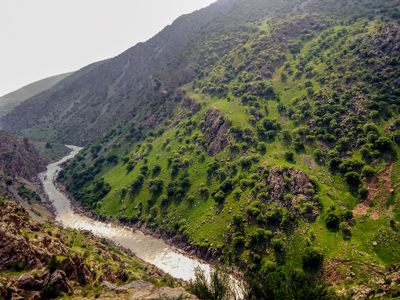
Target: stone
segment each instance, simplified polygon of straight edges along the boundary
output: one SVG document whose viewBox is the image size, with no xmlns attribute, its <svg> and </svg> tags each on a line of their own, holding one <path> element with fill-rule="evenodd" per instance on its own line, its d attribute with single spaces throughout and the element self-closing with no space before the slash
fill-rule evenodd
<svg viewBox="0 0 400 300">
<path fill-rule="evenodd" d="M 26 274 L 21 275 L 18 279 L 16 283 L 16 286 L 21 289 L 29 290 L 33 290 L 40 289 L 42 283 L 34 278 L 31 274 L 26 273 Z"/>
<path fill-rule="evenodd" d="M 83 260 L 80 256 L 76 256 L 72 258 L 68 258 L 63 261 L 63 270 L 65 271 L 66 275 L 69 279 L 76 280 L 82 285 L 84 285 L 92 283 L 94 279 L 92 274 L 85 264 L 84 265 Z"/>
<path fill-rule="evenodd" d="M 220 111 L 213 109 L 209 109 L 205 114 L 204 118 L 204 122 L 200 128 L 204 134 L 209 144 L 208 151 L 208 155 L 215 155 L 225 148 L 229 144 L 230 140 L 230 136 L 229 131 L 231 125 L 230 121 L 225 119 Z"/>
<path fill-rule="evenodd" d="M 46 278 L 44 287 L 49 287 L 55 290 L 68 294 L 72 294 L 72 288 L 68 282 L 67 279 L 66 273 L 63 271 L 58 269 Z"/>
</svg>

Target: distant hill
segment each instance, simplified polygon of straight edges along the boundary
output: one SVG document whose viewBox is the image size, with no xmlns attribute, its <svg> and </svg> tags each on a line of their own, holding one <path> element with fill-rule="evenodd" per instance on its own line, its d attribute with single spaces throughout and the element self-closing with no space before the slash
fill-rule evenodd
<svg viewBox="0 0 400 300">
<path fill-rule="evenodd" d="M 66 73 L 46 78 L 30 84 L 19 89 L 15 91 L 0 97 L 0 117 L 5 115 L 26 100 L 42 92 L 51 88 L 56 84 L 68 76 L 72 74 L 72 72 Z"/>
</svg>

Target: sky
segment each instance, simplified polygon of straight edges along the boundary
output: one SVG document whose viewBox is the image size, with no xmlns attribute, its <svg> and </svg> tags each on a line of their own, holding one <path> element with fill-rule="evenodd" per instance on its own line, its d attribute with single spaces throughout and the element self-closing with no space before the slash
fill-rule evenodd
<svg viewBox="0 0 400 300">
<path fill-rule="evenodd" d="M 0 96 L 15 90 L 25 85 L 50 76 L 77 70 L 91 63 L 115 56 L 139 42 L 146 41 L 172 22 L 178 17 L 209 5 L 216 0 L 0 0 Z"/>
</svg>

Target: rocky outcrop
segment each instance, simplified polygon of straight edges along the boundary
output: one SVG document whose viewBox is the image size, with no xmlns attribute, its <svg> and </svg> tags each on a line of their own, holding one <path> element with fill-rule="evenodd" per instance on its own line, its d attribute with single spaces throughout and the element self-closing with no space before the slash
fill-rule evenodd
<svg viewBox="0 0 400 300">
<path fill-rule="evenodd" d="M 193 99 L 186 94 L 185 93 L 181 93 L 179 94 L 178 95 L 179 99 L 181 99 L 183 107 L 188 110 L 192 113 L 196 113 L 197 112 L 201 109 L 201 105 L 198 103 Z"/>
<path fill-rule="evenodd" d="M 219 110 L 211 109 L 206 112 L 204 118 L 204 122 L 200 126 L 200 128 L 204 134 L 209 144 L 208 149 L 208 155 L 215 155 L 225 148 L 229 143 L 230 139 L 229 130 L 231 125 L 230 121 L 225 119 Z"/>
<path fill-rule="evenodd" d="M 62 264 L 63 264 L 63 269 L 65 272 L 67 277 L 71 279 L 71 280 L 75 280 L 77 281 L 82 285 L 84 285 L 92 283 L 94 279 L 93 275 L 84 263 L 82 258 L 78 256 L 74 256 L 76 257 L 65 259 Z"/>
<path fill-rule="evenodd" d="M 289 168 L 273 167 L 270 171 L 267 180 L 267 184 L 269 188 L 269 199 L 279 199 L 283 201 L 284 195 L 289 193 L 293 196 L 300 196 L 310 200 L 314 192 L 314 187 L 309 178 L 307 174 L 300 170 L 293 168 Z"/>
<path fill-rule="evenodd" d="M 318 215 L 321 209 L 319 200 L 315 195 L 315 187 L 306 173 L 295 168 L 277 167 L 273 167 L 269 172 L 267 178 L 265 179 L 266 191 L 266 195 L 265 200 L 275 202 L 297 215 L 301 215 L 307 219 L 314 220 Z"/>
<path fill-rule="evenodd" d="M 36 279 L 35 278 L 33 275 L 26 273 L 28 274 L 24 274 L 19 277 L 16 283 L 16 286 L 21 289 L 30 290 L 34 290 L 40 287 L 42 284 L 43 283 Z"/>
<path fill-rule="evenodd" d="M 17 268 L 31 268 L 40 267 L 44 264 L 51 254 L 60 254 L 64 253 L 64 248 L 60 242 L 54 241 L 51 239 L 46 241 L 40 240 L 31 241 L 22 234 L 22 231 L 27 229 L 36 232 L 43 229 L 41 225 L 31 222 L 29 215 L 23 208 L 10 202 L 1 205 L 0 224 L 0 270 Z M 47 245 L 47 247 L 43 247 L 43 245 Z"/>
<path fill-rule="evenodd" d="M 181 288 L 156 287 L 151 283 L 144 281 L 136 282 L 117 288 L 117 286 L 138 278 L 152 278 L 157 283 L 164 274 L 153 266 L 149 266 L 140 261 L 135 259 L 134 254 L 125 252 L 121 249 L 114 248 L 96 238 L 88 232 L 80 233 L 85 251 L 96 251 L 95 255 L 85 260 L 80 254 L 80 250 L 74 250 L 69 242 L 71 232 L 67 232 L 59 228 L 51 229 L 32 220 L 27 212 L 23 207 L 12 202 L 0 202 L 0 299 L 48 299 L 60 296 L 64 294 L 78 296 L 82 291 L 83 287 L 87 289 L 95 284 L 107 281 L 106 285 L 110 286 L 105 295 L 101 294 L 101 299 L 126 299 L 145 299 L 160 299 L 179 299 L 196 299 Z M 21 275 L 14 275 L 11 271 L 25 272 Z M 120 293 L 124 293 L 124 297 L 120 297 Z M 62 261 L 60 256 L 65 257 Z M 79 234 L 75 232 L 71 234 Z"/>
<path fill-rule="evenodd" d="M 19 176 L 29 181 L 37 176 L 37 174 L 45 170 L 47 163 L 45 159 L 40 156 L 34 146 L 25 138 L 17 138 L 8 134 L 4 131 L 0 131 L 0 168 L 6 175 L 13 176 Z"/>
<path fill-rule="evenodd" d="M 5 284 L 1 283 L 7 281 L 0 278 L 0 298 L 9 299 L 49 299 L 57 297 L 63 294 L 72 295 L 73 291 L 72 285 L 70 284 L 64 271 L 57 269 L 53 273 L 46 271 L 39 275 L 37 274 L 34 276 L 29 273 L 22 274 L 16 281 L 10 280 Z"/>
<path fill-rule="evenodd" d="M 61 270 L 57 270 L 51 274 L 49 273 L 45 280 L 44 281 L 44 288 L 46 288 L 61 292 L 67 294 L 71 294 L 72 292 L 72 288 L 70 284 L 68 282 L 67 277 L 65 272 Z"/>
<path fill-rule="evenodd" d="M 400 265 L 392 265 L 385 273 L 380 273 L 369 272 L 371 279 L 370 277 L 369 283 L 355 285 L 349 288 L 344 288 L 338 291 L 339 298 L 348 299 L 354 299 L 358 300 L 369 299 L 397 299 L 400 295 Z M 379 276 L 375 275 L 379 274 Z"/>
</svg>

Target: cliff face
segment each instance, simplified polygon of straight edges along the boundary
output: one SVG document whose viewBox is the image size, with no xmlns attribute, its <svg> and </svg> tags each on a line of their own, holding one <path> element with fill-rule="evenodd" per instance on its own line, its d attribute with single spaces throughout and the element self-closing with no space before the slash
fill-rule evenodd
<svg viewBox="0 0 400 300">
<path fill-rule="evenodd" d="M 32 144 L 25 138 L 17 138 L 8 134 L 4 131 L 0 131 L 0 168 L 4 173 L 6 175 L 14 177 L 15 176 L 21 177 L 29 181 L 35 177 L 40 172 L 44 171 L 47 163 L 46 159 L 42 158 Z"/>
</svg>

